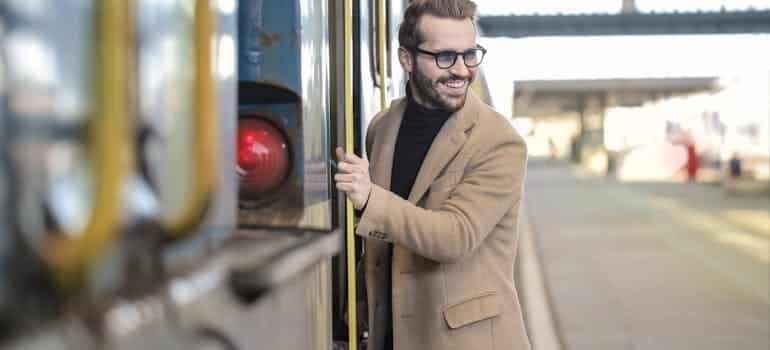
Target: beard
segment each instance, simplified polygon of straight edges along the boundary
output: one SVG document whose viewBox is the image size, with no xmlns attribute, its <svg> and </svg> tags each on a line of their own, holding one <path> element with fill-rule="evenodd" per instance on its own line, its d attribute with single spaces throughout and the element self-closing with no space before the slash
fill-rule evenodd
<svg viewBox="0 0 770 350">
<path fill-rule="evenodd" d="M 472 73 L 467 77 L 462 77 L 449 73 L 445 76 L 440 77 L 432 82 L 421 70 L 415 62 L 411 79 L 413 83 L 418 100 L 427 106 L 425 107 L 442 109 L 451 112 L 455 112 L 464 106 L 467 96 L 467 90 L 475 77 Z M 460 98 L 441 95 L 437 90 L 435 85 L 445 83 L 451 80 L 466 80 L 465 92 Z"/>
</svg>

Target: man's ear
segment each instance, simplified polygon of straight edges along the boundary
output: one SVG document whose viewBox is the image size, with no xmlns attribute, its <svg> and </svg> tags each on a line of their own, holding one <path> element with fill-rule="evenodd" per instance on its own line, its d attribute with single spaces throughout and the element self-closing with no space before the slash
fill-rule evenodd
<svg viewBox="0 0 770 350">
<path fill-rule="evenodd" d="M 407 49 L 403 47 L 398 47 L 398 55 L 399 61 L 403 69 L 409 74 L 411 74 L 413 70 L 413 65 L 414 61 L 413 61 L 411 53 Z"/>
</svg>

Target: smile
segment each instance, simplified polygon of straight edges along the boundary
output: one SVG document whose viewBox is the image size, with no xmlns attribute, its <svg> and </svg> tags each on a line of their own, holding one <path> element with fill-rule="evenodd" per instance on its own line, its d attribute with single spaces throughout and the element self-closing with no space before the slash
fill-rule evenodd
<svg viewBox="0 0 770 350">
<path fill-rule="evenodd" d="M 453 95 L 461 95 L 465 93 L 465 89 L 467 86 L 467 80 L 450 80 L 441 83 L 446 89 L 448 94 Z"/>
</svg>

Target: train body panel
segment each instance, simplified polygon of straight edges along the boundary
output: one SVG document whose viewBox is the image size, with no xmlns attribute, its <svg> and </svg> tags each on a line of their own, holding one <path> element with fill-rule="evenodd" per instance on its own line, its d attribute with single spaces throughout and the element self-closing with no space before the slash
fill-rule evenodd
<svg viewBox="0 0 770 350">
<path fill-rule="evenodd" d="M 260 348 L 325 350 L 344 338 L 346 322 L 344 277 L 338 265 L 345 223 L 344 199 L 333 186 L 334 148 L 345 144 L 344 102 L 354 104 L 356 150 L 362 153 L 367 123 L 393 99 L 403 95 L 406 79 L 398 61 L 398 27 L 406 1 L 350 0 L 356 15 L 345 19 L 342 0 L 63 0 L 30 2 L 12 1 L 0 3 L 0 209 L 4 215 L 0 220 L 0 349 L 243 349 Z M 344 40 L 352 40 L 353 69 L 348 76 L 343 70 Z M 342 36 L 342 20 L 354 21 L 353 39 Z M 345 78 L 354 82 L 352 96 L 342 94 Z"/>
</svg>

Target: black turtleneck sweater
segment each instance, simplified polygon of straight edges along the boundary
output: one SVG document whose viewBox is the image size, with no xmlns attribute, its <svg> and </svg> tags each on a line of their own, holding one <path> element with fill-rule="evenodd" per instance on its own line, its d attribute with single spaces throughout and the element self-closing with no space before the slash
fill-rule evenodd
<svg viewBox="0 0 770 350">
<path fill-rule="evenodd" d="M 390 191 L 405 199 L 407 199 L 426 155 L 437 134 L 452 113 L 441 109 L 429 109 L 419 104 L 412 95 L 410 87 L 408 83 L 406 88 L 407 96 L 407 104 L 401 124 L 399 129 L 395 146 L 391 176 Z M 386 324 L 384 350 L 393 350 L 392 287 L 392 261 L 393 245 L 389 244 L 389 252 L 386 266 L 388 277 L 386 308 L 387 319 Z"/>
</svg>

